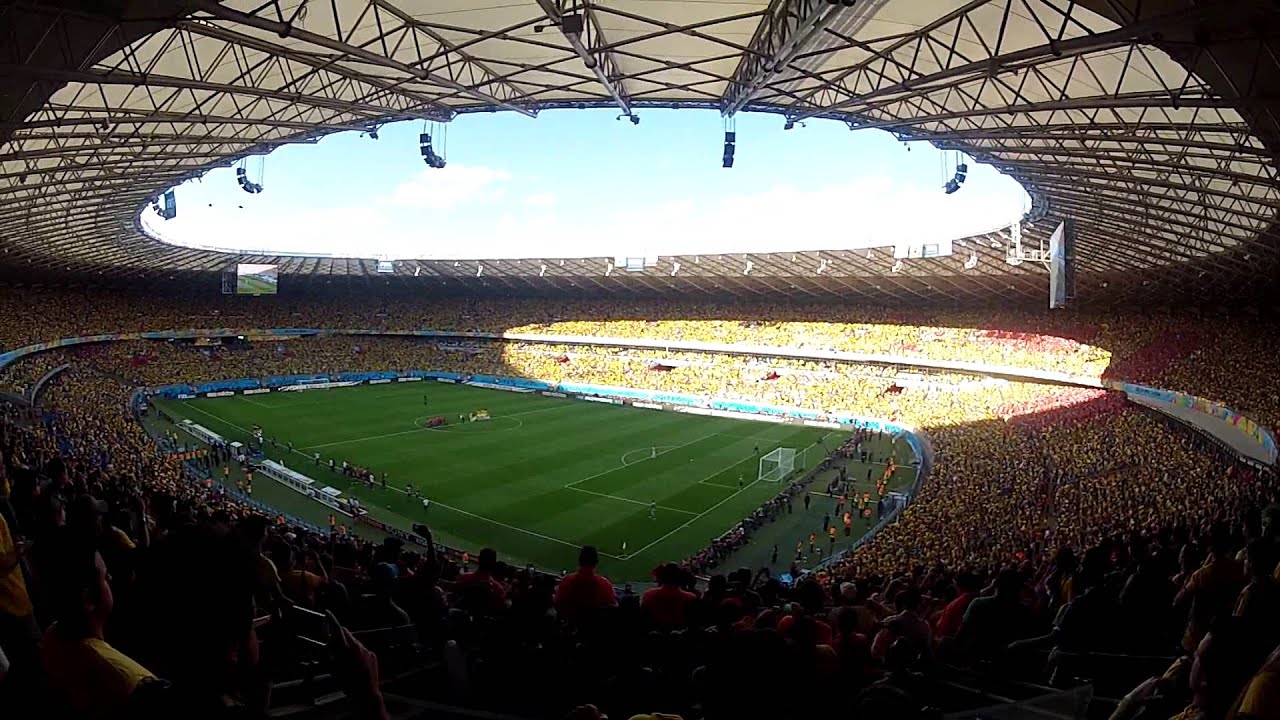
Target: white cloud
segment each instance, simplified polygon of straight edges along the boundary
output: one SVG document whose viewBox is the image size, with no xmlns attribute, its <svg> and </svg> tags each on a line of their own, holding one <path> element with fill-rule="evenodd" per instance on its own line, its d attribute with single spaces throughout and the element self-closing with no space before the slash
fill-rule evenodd
<svg viewBox="0 0 1280 720">
<path fill-rule="evenodd" d="M 188 206 L 177 219 L 157 225 L 169 237 L 189 244 L 368 257 L 387 255 L 398 258 L 571 257 L 785 251 L 872 247 L 960 238 L 1005 225 L 1020 214 L 1024 195 L 983 187 L 967 187 L 950 197 L 929 183 L 898 182 L 879 176 L 824 184 L 782 184 L 696 202 L 685 197 L 640 204 L 625 204 L 587 213 L 557 213 L 558 196 L 544 181 L 482 166 L 451 165 L 443 170 L 427 169 L 361 206 L 290 208 L 254 198 L 236 199 L 244 208 Z"/>
<path fill-rule="evenodd" d="M 756 192 L 729 196 L 716 203 L 704 205 L 676 202 L 629 210 L 614 219 L 610 246 L 598 248 L 595 253 L 609 255 L 613 250 L 651 254 L 704 254 L 730 252 L 761 252 L 876 247 L 912 242 L 934 242 L 955 239 L 1005 226 L 1021 213 L 1021 198 L 1003 193 L 979 193 L 962 191 L 948 197 L 941 189 L 914 184 L 895 183 L 884 177 L 868 177 L 849 182 L 807 188 L 779 185 Z"/>
<path fill-rule="evenodd" d="M 467 203 L 478 201 L 487 197 L 502 197 L 501 185 L 511 180 L 511 174 L 506 170 L 481 167 L 450 165 L 442 169 L 425 169 L 413 180 L 398 185 L 386 200 L 388 204 L 396 206 L 445 210 Z"/>
</svg>

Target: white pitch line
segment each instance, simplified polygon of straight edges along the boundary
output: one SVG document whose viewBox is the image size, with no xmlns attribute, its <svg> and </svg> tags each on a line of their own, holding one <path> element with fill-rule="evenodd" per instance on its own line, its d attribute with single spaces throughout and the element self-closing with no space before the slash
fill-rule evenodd
<svg viewBox="0 0 1280 720">
<path fill-rule="evenodd" d="M 351 444 L 408 434 L 426 431 L 426 428 L 417 427 L 409 430 L 400 431 L 378 435 L 351 439 L 321 444 L 299 448 L 302 450 L 311 450 L 324 448 L 338 445 Z"/>
<path fill-rule="evenodd" d="M 187 403 L 183 406 L 189 409 L 194 410 L 215 420 L 223 424 L 241 431 L 241 432 L 248 433 L 250 432 L 244 428 L 229 421 L 221 417 L 208 412 L 193 404 Z"/>
<path fill-rule="evenodd" d="M 623 464 L 589 476 L 565 485 L 564 487 L 570 489 L 577 489 L 577 486 L 591 480 L 620 470 L 638 465 L 645 461 L 655 459 L 651 457 L 629 464 Z M 674 451 L 720 435 L 720 433 L 710 433 L 710 434 L 700 437 L 680 445 L 674 447 L 657 454 L 660 456 Z"/>
<path fill-rule="evenodd" d="M 759 482 L 759 477 L 726 497 L 706 510 L 700 513 L 661 537 L 627 556 L 627 558 L 633 557 L 662 542 L 676 533 L 688 527 L 696 521 L 710 513 Z M 704 482 L 746 461 L 742 460 L 732 464 L 700 480 L 699 484 L 707 484 L 718 487 L 726 487 L 726 486 Z M 816 442 L 806 448 L 806 452 L 810 448 L 821 445 L 820 441 Z M 824 440 L 833 433 L 826 433 L 821 440 Z"/>
<path fill-rule="evenodd" d="M 588 494 L 595 496 L 631 503 L 648 507 L 650 503 L 623 497 L 597 492 L 576 487 L 570 487 L 566 486 L 565 489 Z M 656 505 L 655 508 L 666 511 L 692 515 L 696 513 L 692 511 L 664 506 Z"/>
<path fill-rule="evenodd" d="M 448 510 L 484 521 L 494 525 L 573 548 L 580 548 L 583 544 L 571 542 L 505 523 L 459 508 L 448 505 L 432 498 L 428 498 L 431 505 L 442 507 Z M 191 408 L 242 432 L 248 432 L 244 428 L 192 405 L 187 405 Z M 621 557 L 600 551 L 601 555 L 620 561 Z M 306 459 L 312 459 L 299 449 L 292 450 Z M 405 490 L 392 487 L 388 489 L 404 494 L 408 494 Z"/>
<path fill-rule="evenodd" d="M 468 511 L 445 504 L 434 499 L 428 498 L 431 506 L 437 506 L 511 530 L 570 547 L 580 549 L 583 544 L 564 540 L 508 524 Z M 600 551 L 599 554 L 618 560 L 623 559 L 618 556 Z M 407 494 L 404 490 L 389 488 L 399 492 Z"/>
<path fill-rule="evenodd" d="M 615 560 L 627 560 L 664 541 L 676 533 L 686 528 L 759 482 L 757 478 L 701 513 L 697 514 L 683 524 L 636 551 L 625 556 L 620 556 L 600 551 L 600 554 Z M 444 504 L 433 499 L 431 503 L 455 512 L 475 518 L 495 525 L 570 547 L 580 547 L 580 543 L 574 543 L 511 525 L 474 513 Z M 250 432 L 242 427 L 191 404 L 183 405 L 236 429 L 246 433 Z M 699 484 L 746 461 L 744 460 L 733 463 L 699 481 Z M 697 439 L 676 448 L 684 447 L 717 435 L 727 435 L 723 433 L 714 433 Z M 523 414 L 546 411 L 570 406 L 574 403 L 532 411 Z M 613 469 L 585 478 L 578 483 L 612 472 L 622 468 Z M 295 449 L 293 452 L 311 460 L 301 449 Z M 405 490 L 396 490 L 406 495 Z M 823 439 L 832 434 L 828 433 Z"/>
<path fill-rule="evenodd" d="M 351 444 L 426 431 L 430 428 L 416 427 L 412 429 L 377 435 L 344 440 L 304 447 L 302 450 L 314 450 L 338 445 Z M 510 414 L 493 416 L 494 420 L 510 417 L 517 417 L 560 409 L 571 406 L 570 404 Z"/>
<path fill-rule="evenodd" d="M 695 522 L 710 513 L 759 482 L 757 478 L 736 491 L 730 494 L 720 501 L 704 511 L 694 516 L 684 523 L 645 546 L 627 555 L 628 559 L 640 554 L 693 524 Z M 734 467 L 731 465 L 715 473 L 718 474 Z M 715 476 L 711 475 L 705 480 Z"/>
</svg>

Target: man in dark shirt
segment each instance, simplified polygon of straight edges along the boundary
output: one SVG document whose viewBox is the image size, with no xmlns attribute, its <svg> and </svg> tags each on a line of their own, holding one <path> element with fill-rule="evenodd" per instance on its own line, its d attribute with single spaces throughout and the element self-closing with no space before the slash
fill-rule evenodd
<svg viewBox="0 0 1280 720">
<path fill-rule="evenodd" d="M 960 649 L 976 659 L 998 659 L 1011 642 L 1025 637 L 1029 622 L 1029 611 L 1021 602 L 1019 596 L 1022 585 L 1021 575 L 1013 569 L 1004 569 L 997 576 L 994 595 L 975 598 L 970 604 L 965 614 L 957 639 Z"/>
</svg>

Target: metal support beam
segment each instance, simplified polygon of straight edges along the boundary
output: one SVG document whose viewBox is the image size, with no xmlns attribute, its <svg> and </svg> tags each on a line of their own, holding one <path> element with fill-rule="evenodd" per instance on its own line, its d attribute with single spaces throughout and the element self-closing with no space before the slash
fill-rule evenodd
<svg viewBox="0 0 1280 720">
<path fill-rule="evenodd" d="M 773 0 L 767 13 L 763 16 L 747 50 L 743 55 L 721 99 L 721 114 L 729 118 L 750 103 L 757 93 L 813 42 L 845 7 L 827 0 Z"/>
<path fill-rule="evenodd" d="M 157 166 L 150 164 L 160 162 L 175 165 L 182 160 L 194 160 L 205 161 L 216 160 L 220 157 L 211 151 L 202 153 L 181 153 L 154 155 L 138 154 L 129 154 L 99 161 L 82 162 L 66 162 L 56 165 L 42 166 L 34 163 L 19 171 L 4 173 L 0 172 L 0 180 L 7 180 L 13 178 L 24 178 L 61 173 L 79 173 L 89 170 L 95 170 L 120 166 L 128 166 L 141 163 L 148 165 L 148 171 L 153 169 Z M 105 174 L 98 177 L 107 177 Z"/>
<path fill-rule="evenodd" d="M 284 92 L 244 85 L 231 85 L 180 77 L 148 74 L 142 75 L 123 70 L 69 70 L 7 64 L 0 64 L 0 76 L 19 76 L 57 82 L 75 82 L 87 84 L 184 89 L 243 95 L 323 108 L 362 116 L 380 122 L 397 119 L 419 119 L 431 121 L 448 120 L 438 112 L 424 112 L 418 109 L 401 109 L 394 107 L 383 107 L 299 92 Z"/>
<path fill-rule="evenodd" d="M 1167 14 L 1154 19 L 1104 32 L 1048 42 L 1000 54 L 993 53 L 988 57 L 925 73 L 913 67 L 904 69 L 910 76 L 895 81 L 882 75 L 878 68 L 886 62 L 895 50 L 928 41 L 932 32 L 942 25 L 954 21 L 965 21 L 968 13 L 981 9 L 990 0 L 976 0 L 963 9 L 920 30 L 917 35 L 902 38 L 883 51 L 867 48 L 872 55 L 867 60 L 844 70 L 817 92 L 829 92 L 844 98 L 831 103 L 818 103 L 817 107 L 798 110 L 790 119 L 800 121 L 838 111 L 858 112 L 863 108 L 876 105 L 873 101 L 889 96 L 901 95 L 912 97 L 923 95 L 978 78 L 996 78 L 1002 74 L 1048 62 L 1121 48 L 1137 43 L 1137 38 L 1204 17 L 1209 12 L 1199 9 Z M 875 90 L 858 94 L 847 80 L 852 77 L 856 81 L 861 73 L 874 73 L 887 83 L 878 83 Z M 1214 16 L 1224 11 L 1215 7 Z"/>
<path fill-rule="evenodd" d="M 361 61 L 395 70 L 412 77 L 455 90 L 462 94 L 492 105 L 511 110 L 530 117 L 536 117 L 536 111 L 507 101 L 494 95 L 463 84 L 450 77 L 420 68 L 412 67 L 404 63 L 344 42 L 295 27 L 290 24 L 239 11 L 220 4 L 214 0 L 191 0 L 193 5 L 213 17 L 266 31 L 324 48 Z"/>
<path fill-rule="evenodd" d="M 586 67 L 590 69 L 624 115 L 633 116 L 631 102 L 622 81 L 624 74 L 620 71 L 613 53 L 601 47 L 609 45 L 592 10 L 590 0 L 537 0 L 550 22 L 559 29 Z"/>
<path fill-rule="evenodd" d="M 427 24 L 419 21 L 411 14 L 398 7 L 388 0 L 370 0 L 373 6 L 392 15 L 407 27 L 428 37 L 439 47 L 439 51 L 435 56 L 425 57 L 418 62 L 411 64 L 411 67 L 429 68 L 433 60 L 443 59 L 446 67 L 461 66 L 466 69 L 466 73 L 455 73 L 455 77 L 464 76 L 480 84 L 476 87 L 491 87 L 501 91 L 492 94 L 508 99 L 524 96 L 526 93 L 502 78 L 498 72 L 472 55 L 466 52 L 457 44 L 447 39 L 444 35 Z M 419 46 L 415 39 L 414 47 Z"/>
<path fill-rule="evenodd" d="M 268 147 L 276 145 L 314 143 L 319 139 L 302 140 L 289 137 L 283 138 L 242 138 L 222 136 L 184 136 L 176 134 L 131 134 L 116 136 L 110 134 L 82 133 L 26 133 L 19 137 L 20 141 L 37 140 L 49 140 L 50 144 L 40 149 L 22 150 L 0 154 L 0 162 L 35 160 L 43 158 L 69 158 L 81 155 L 106 155 L 158 151 L 142 155 L 154 159 L 163 159 L 179 152 L 170 148 L 204 146 L 222 149 L 216 156 L 226 157 L 256 146 Z M 87 140 L 92 142 L 70 142 L 60 146 L 57 142 Z"/>
<path fill-rule="evenodd" d="M 259 52 L 286 62 L 299 64 L 311 68 L 310 74 L 330 74 L 347 79 L 371 89 L 361 93 L 361 98 L 367 100 L 378 92 L 402 96 L 415 106 L 431 108 L 438 116 L 439 121 L 451 120 L 455 111 L 448 106 L 420 93 L 408 91 L 400 83 L 344 67 L 317 53 L 294 51 L 271 42 L 204 21 L 184 20 L 177 24 L 178 29 L 193 35 L 216 40 Z M 295 80 L 302 82 L 306 76 L 300 76 Z"/>
</svg>

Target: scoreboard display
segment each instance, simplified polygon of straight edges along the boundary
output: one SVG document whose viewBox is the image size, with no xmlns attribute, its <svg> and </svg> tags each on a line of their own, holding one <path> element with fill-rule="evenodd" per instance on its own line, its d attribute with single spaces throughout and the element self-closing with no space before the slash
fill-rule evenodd
<svg viewBox="0 0 1280 720">
<path fill-rule="evenodd" d="M 236 266 L 236 294 L 256 295 L 269 294 L 276 294 L 278 285 L 278 266 L 274 264 L 257 264 L 241 263 Z"/>
</svg>

